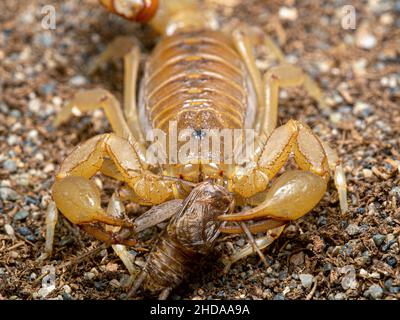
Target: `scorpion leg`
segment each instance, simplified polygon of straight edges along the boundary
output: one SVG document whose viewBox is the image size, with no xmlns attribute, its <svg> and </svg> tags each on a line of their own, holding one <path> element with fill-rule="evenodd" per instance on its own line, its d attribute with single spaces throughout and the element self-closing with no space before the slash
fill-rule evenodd
<svg viewBox="0 0 400 320">
<path fill-rule="evenodd" d="M 348 210 L 347 197 L 347 186 L 346 179 L 342 165 L 336 151 L 331 148 L 325 141 L 321 141 L 328 159 L 329 167 L 331 171 L 334 178 L 335 184 L 338 191 L 339 203 L 340 201 L 341 212 L 344 213 Z"/>
<path fill-rule="evenodd" d="M 45 224 L 46 228 L 45 237 L 45 249 L 44 251 L 38 259 L 38 261 L 42 261 L 52 256 L 55 231 L 56 226 L 58 218 L 58 210 L 54 201 L 51 201 L 48 206 L 46 213 L 46 220 Z"/>
<path fill-rule="evenodd" d="M 88 72 L 93 73 L 103 65 L 110 61 L 114 61 L 123 57 L 124 65 L 124 110 L 128 125 L 133 134 L 138 141 L 143 141 L 142 133 L 140 129 L 137 107 L 136 88 L 138 71 L 140 60 L 140 48 L 137 40 L 129 36 L 119 36 L 114 39 L 107 47 L 105 51 L 97 58 L 91 66 Z"/>
<path fill-rule="evenodd" d="M 311 210 L 320 200 L 325 193 L 329 174 L 328 160 L 324 150 L 319 140 L 307 126 L 297 121 L 291 120 L 285 125 L 274 130 L 264 146 L 260 157 L 255 164 L 251 164 L 245 167 L 238 167 L 232 178 L 233 184 L 231 188 L 245 197 L 249 197 L 266 189 L 270 180 L 274 177 L 287 161 L 290 154 L 293 150 L 295 161 L 302 171 L 296 170 L 287 171 L 274 181 L 266 196 L 264 202 L 247 212 L 222 216 L 218 219 L 233 221 L 251 220 L 257 218 L 273 218 L 279 220 L 293 220 L 299 218 Z"/>
<path fill-rule="evenodd" d="M 95 89 L 78 92 L 72 101 L 68 104 L 62 110 L 57 116 L 54 123 L 57 126 L 67 121 L 74 114 L 78 115 L 82 112 L 94 110 L 102 107 L 114 131 L 119 135 L 128 139 L 132 133 L 138 141 L 142 141 L 142 135 L 139 124 L 136 105 L 136 90 L 137 76 L 140 59 L 140 49 L 136 41 L 131 37 L 122 36 L 114 39 L 114 41 L 108 45 L 107 49 L 101 54 L 89 68 L 89 73 L 93 73 L 102 65 L 109 61 L 124 57 L 124 109 L 127 122 L 125 119 L 118 100 L 109 92 L 103 89 Z"/>
<path fill-rule="evenodd" d="M 105 89 L 96 88 L 98 89 L 85 90 L 78 92 L 72 100 L 58 114 L 54 122 L 54 126 L 58 126 L 67 121 L 71 116 L 75 114 L 79 115 L 81 112 L 93 110 L 99 108 L 103 108 L 107 118 L 109 121 L 114 132 L 118 135 L 126 139 L 131 139 L 132 134 L 125 120 L 119 103 L 115 96 Z"/>
<path fill-rule="evenodd" d="M 242 249 L 236 252 L 230 256 L 222 260 L 225 266 L 224 271 L 226 273 L 228 272 L 232 264 L 240 260 L 245 258 L 250 255 L 253 254 L 254 250 L 252 244 L 249 243 Z M 282 226 L 269 230 L 266 235 L 254 240 L 259 249 L 262 250 L 267 247 L 271 244 L 279 237 L 283 230 L 284 230 L 285 226 Z"/>
<path fill-rule="evenodd" d="M 317 100 L 320 105 L 323 106 L 324 102 L 320 88 L 312 78 L 303 72 L 301 68 L 290 64 L 285 63 L 272 68 L 264 75 L 265 95 L 265 106 L 263 130 L 268 137 L 275 128 L 276 128 L 278 116 L 278 107 L 279 89 L 293 87 L 302 85 L 306 90 L 310 96 Z"/>
<path fill-rule="evenodd" d="M 243 231 L 246 235 L 250 242 L 253 246 L 254 251 L 256 251 L 262 261 L 267 268 L 269 266 L 264 255 L 258 246 L 255 240 L 246 224 L 244 222 L 240 222 L 240 225 Z"/>
<path fill-rule="evenodd" d="M 129 272 L 132 277 L 136 276 L 138 272 L 135 267 L 132 260 L 132 255 L 128 251 L 125 245 L 119 244 L 113 244 L 112 247 L 114 251 L 124 264 L 126 268 Z M 113 193 L 113 194 L 108 205 L 107 210 L 107 215 L 117 218 L 122 218 L 125 213 L 125 209 L 118 195 L 117 191 Z M 116 232 L 120 231 L 120 227 L 105 226 L 106 231 Z"/>
<path fill-rule="evenodd" d="M 263 105 L 264 101 L 263 96 L 263 83 L 262 79 L 261 74 L 256 64 L 256 60 L 253 51 L 253 45 L 251 37 L 246 28 L 242 27 L 234 31 L 232 35 L 235 47 L 238 52 L 243 60 L 249 73 L 251 78 L 256 92 L 258 104 L 259 106 Z"/>
</svg>

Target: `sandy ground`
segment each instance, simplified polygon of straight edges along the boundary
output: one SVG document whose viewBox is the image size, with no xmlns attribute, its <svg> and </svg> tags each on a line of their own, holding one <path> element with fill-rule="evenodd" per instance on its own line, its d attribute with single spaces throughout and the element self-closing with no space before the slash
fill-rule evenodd
<svg viewBox="0 0 400 320">
<path fill-rule="evenodd" d="M 265 251 L 270 267 L 265 267 L 255 255 L 235 264 L 227 274 L 223 274 L 223 264 L 216 259 L 188 283 L 174 291 L 172 299 L 398 299 L 400 295 L 400 209 L 400 147 L 399 65 L 400 32 L 399 1 L 329 1 L 318 5 L 316 1 L 246 1 L 245 6 L 236 0 L 223 1 L 209 0 L 225 26 L 233 26 L 240 20 L 262 28 L 281 46 L 288 60 L 301 66 L 319 82 L 328 98 L 329 109 L 322 110 L 300 89 L 290 89 L 281 94 L 280 122 L 284 122 L 291 118 L 300 119 L 310 125 L 314 131 L 338 150 L 343 163 L 348 182 L 349 210 L 344 216 L 340 214 L 337 194 L 332 183 L 320 204 L 306 216 L 288 226 L 281 237 Z M 51 198 L 49 191 L 60 162 L 77 144 L 98 133 L 106 132 L 110 129 L 101 112 L 78 118 L 55 130 L 51 125 L 55 115 L 79 88 L 105 87 L 121 98 L 122 86 L 122 64 L 111 65 L 95 76 L 89 78 L 85 70 L 90 62 L 116 35 L 133 34 L 143 43 L 143 51 L 147 52 L 158 38 L 147 28 L 134 25 L 108 14 L 94 1 L 51 1 L 56 9 L 56 30 L 44 30 L 42 26 L 42 9 L 49 1 L 0 1 L 0 299 L 121 299 L 126 297 L 128 273 L 111 249 L 101 251 L 78 263 L 74 263 L 76 257 L 95 251 L 100 244 L 60 217 L 57 228 L 54 257 L 43 262 L 36 262 L 44 247 L 45 212 Z M 221 238 L 214 256 L 227 255 L 230 249 L 238 250 L 246 244 L 245 237 Z M 342 7 L 351 2 L 356 10 L 356 29 L 344 29 L 341 24 L 343 16 Z M 257 46 L 258 66 L 265 72 L 265 50 Z M 142 235 L 143 246 L 150 245 L 155 228 Z M 146 254 L 130 250 L 138 266 L 142 265 Z M 110 181 L 104 181 L 104 194 L 111 194 L 114 186 Z"/>
</svg>

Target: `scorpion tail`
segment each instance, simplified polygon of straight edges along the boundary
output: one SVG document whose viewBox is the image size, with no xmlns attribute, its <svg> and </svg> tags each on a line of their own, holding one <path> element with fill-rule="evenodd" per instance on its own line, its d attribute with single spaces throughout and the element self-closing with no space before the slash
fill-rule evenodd
<svg viewBox="0 0 400 320">
<path fill-rule="evenodd" d="M 192 31 L 204 29 L 214 29 L 216 25 L 216 21 L 213 17 L 211 12 L 202 7 L 199 0 L 100 0 L 101 4 L 105 6 L 110 11 L 132 21 L 144 23 L 148 23 L 158 32 L 162 34 L 169 35 L 181 31 Z"/>
<path fill-rule="evenodd" d="M 157 10 L 159 1 L 157 0 L 99 0 L 102 5 L 106 7 L 106 9 L 123 17 L 129 20 L 138 22 L 145 23 L 152 19 L 155 14 Z"/>
</svg>

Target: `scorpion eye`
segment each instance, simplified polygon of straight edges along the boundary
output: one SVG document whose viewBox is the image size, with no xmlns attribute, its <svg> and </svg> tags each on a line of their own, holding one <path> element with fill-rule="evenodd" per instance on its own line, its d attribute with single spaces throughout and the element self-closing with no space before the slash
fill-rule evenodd
<svg viewBox="0 0 400 320">
<path fill-rule="evenodd" d="M 205 137 L 206 136 L 206 132 L 202 129 L 195 129 L 192 134 L 193 137 L 197 139 L 201 139 Z"/>
</svg>

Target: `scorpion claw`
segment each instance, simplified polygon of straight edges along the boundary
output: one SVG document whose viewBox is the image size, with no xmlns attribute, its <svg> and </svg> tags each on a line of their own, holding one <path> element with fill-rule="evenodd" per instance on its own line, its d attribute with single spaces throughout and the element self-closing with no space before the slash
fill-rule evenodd
<svg viewBox="0 0 400 320">
<path fill-rule="evenodd" d="M 311 172 L 299 170 L 292 170 L 286 172 L 276 179 L 267 194 L 264 202 L 252 209 L 246 212 L 229 215 L 222 215 L 217 218 L 226 221 L 243 221 L 269 217 L 278 220 L 294 220 L 299 218 L 311 210 L 322 198 L 326 190 L 326 181 L 321 177 Z"/>
<path fill-rule="evenodd" d="M 105 211 L 101 208 L 100 197 L 100 192 L 96 185 L 91 181 L 83 177 L 75 176 L 68 176 L 63 179 L 56 181 L 52 188 L 52 196 L 57 205 L 57 207 L 66 217 L 69 221 L 75 224 L 81 225 L 96 222 L 102 222 L 111 225 L 131 228 L 135 227 L 133 223 L 107 215 Z"/>
</svg>

